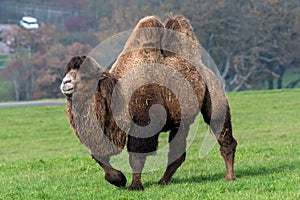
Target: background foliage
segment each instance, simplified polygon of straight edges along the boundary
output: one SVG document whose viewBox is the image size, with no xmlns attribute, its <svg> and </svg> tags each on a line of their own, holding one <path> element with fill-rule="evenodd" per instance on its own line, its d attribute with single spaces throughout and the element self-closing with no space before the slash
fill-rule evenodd
<svg viewBox="0 0 300 200">
<path fill-rule="evenodd" d="M 170 13 L 177 14 L 182 14 L 189 19 L 201 44 L 210 54 L 218 66 L 222 76 L 226 82 L 226 91 L 232 91 L 300 87 L 300 2 L 296 0 L 267 0 L 263 1 L 257 0 L 242 1 L 234 0 L 213 0 L 209 1 L 201 0 L 182 1 L 178 0 L 82 0 L 73 1 L 69 0 L 55 1 L 33 0 L 18 1 L 0 1 L 1 23 L 15 23 L 24 15 L 31 15 L 38 18 L 42 26 L 36 31 L 26 31 L 19 28 L 3 39 L 9 41 L 14 53 L 11 55 L 6 69 L 0 71 L 1 79 L 7 84 L 10 91 L 2 92 L 16 100 L 26 100 L 31 99 L 61 97 L 58 87 L 64 72 L 64 65 L 72 56 L 83 53 L 88 54 L 90 50 L 102 41 L 122 31 L 132 29 L 140 18 L 149 15 L 155 15 L 164 20 Z"/>
</svg>

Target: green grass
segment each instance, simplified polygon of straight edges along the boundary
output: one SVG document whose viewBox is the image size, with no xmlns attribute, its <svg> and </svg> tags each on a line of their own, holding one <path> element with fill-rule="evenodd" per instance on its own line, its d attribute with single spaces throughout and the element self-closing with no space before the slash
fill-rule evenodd
<svg viewBox="0 0 300 200">
<path fill-rule="evenodd" d="M 8 81 L 0 80 L 0 102 L 11 101 L 13 98 L 13 87 L 12 83 Z"/>
<path fill-rule="evenodd" d="M 6 55 L 0 54 L 0 102 L 8 101 L 13 99 L 13 86 L 12 82 L 8 80 L 6 76 L 8 76 L 4 73 L 5 69 L 4 68 L 9 59 L 9 55 Z"/>
<path fill-rule="evenodd" d="M 9 55 L 4 54 L 0 54 L 0 102 L 11 101 L 13 98 L 13 85 L 12 81 L 9 81 L 6 76 L 8 75 L 4 73 L 7 62 L 8 64 L 9 59 Z"/>
<path fill-rule="evenodd" d="M 0 67 L 6 64 L 7 61 L 9 57 L 9 55 L 6 55 L 0 54 Z"/>
<path fill-rule="evenodd" d="M 9 55 L 5 54 L 0 54 L 0 70 L 4 69 L 5 68 L 9 58 Z"/>
<path fill-rule="evenodd" d="M 157 182 L 165 169 L 143 174 L 144 192 L 132 192 L 114 187 L 104 180 L 104 173 L 96 163 L 91 159 L 87 150 L 79 142 L 70 129 L 63 106 L 44 107 L 0 108 L 0 199 L 300 199 L 300 136 L 300 89 L 291 90 L 246 92 L 232 93 L 228 94 L 231 106 L 234 132 L 239 144 L 237 148 L 235 168 L 237 180 L 233 182 L 224 182 L 225 172 L 224 162 L 219 153 L 217 144 L 213 149 L 204 159 L 199 159 L 199 152 L 205 129 L 202 127 L 187 153 L 187 160 L 179 169 L 173 177 L 171 184 L 166 186 L 158 186 Z M 130 173 L 125 172 L 128 187 L 131 180 Z M 161 140 L 162 145 L 166 138 L 166 133 Z M 149 160 L 155 160 L 154 156 Z"/>
<path fill-rule="evenodd" d="M 284 75 L 283 80 L 283 87 L 287 87 L 289 83 L 290 83 L 298 79 L 299 79 L 300 75 L 300 73 L 298 69 L 293 69 L 291 70 L 290 70 Z M 298 83 L 295 87 L 295 88 L 299 88 L 300 87 L 300 83 Z"/>
</svg>

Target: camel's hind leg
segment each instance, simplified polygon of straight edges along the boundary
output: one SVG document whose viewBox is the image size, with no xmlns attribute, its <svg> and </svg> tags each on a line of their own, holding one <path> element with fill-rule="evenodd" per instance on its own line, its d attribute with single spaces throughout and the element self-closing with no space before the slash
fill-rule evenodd
<svg viewBox="0 0 300 200">
<path fill-rule="evenodd" d="M 168 184 L 170 181 L 173 175 L 185 160 L 186 156 L 186 140 L 188 132 L 188 130 L 182 130 L 178 131 L 178 129 L 174 129 L 170 131 L 169 140 L 169 146 L 168 161 L 168 165 L 166 170 L 162 178 L 159 180 L 158 184 L 162 185 L 164 184 Z"/>
<path fill-rule="evenodd" d="M 236 149 L 237 143 L 235 139 L 233 138 L 232 133 L 231 125 L 230 124 L 230 128 L 224 128 L 221 133 L 218 137 L 218 142 L 220 145 L 220 150 L 225 162 L 226 168 L 226 176 L 225 180 L 229 181 L 234 180 L 235 180 L 234 169 L 234 157 Z"/>
<path fill-rule="evenodd" d="M 232 128 L 230 110 L 228 103 L 226 99 L 220 100 L 216 100 L 220 102 L 214 102 L 217 106 L 212 109 L 212 105 L 211 100 L 209 93 L 206 93 L 204 102 L 201 111 L 205 122 L 210 125 L 211 128 L 215 135 L 220 146 L 220 150 L 221 154 L 224 159 L 226 167 L 226 181 L 235 180 L 234 169 L 234 159 L 237 143 L 235 139 L 232 134 Z"/>
</svg>

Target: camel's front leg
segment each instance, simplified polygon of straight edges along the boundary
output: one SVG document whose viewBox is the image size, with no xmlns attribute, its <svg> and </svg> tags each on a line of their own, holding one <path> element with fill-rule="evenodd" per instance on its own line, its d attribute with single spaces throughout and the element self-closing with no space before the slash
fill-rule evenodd
<svg viewBox="0 0 300 200">
<path fill-rule="evenodd" d="M 130 153 L 129 156 L 130 165 L 132 169 L 133 173 L 132 180 L 132 182 L 129 188 L 129 190 L 144 190 L 141 179 L 142 173 L 143 168 L 146 160 L 146 155 L 133 153 Z"/>
<path fill-rule="evenodd" d="M 155 135 L 147 138 L 140 138 L 132 136 L 135 132 L 134 133 L 134 128 L 131 129 L 131 134 L 129 134 L 127 147 L 129 152 L 129 159 L 131 168 L 133 173 L 132 182 L 129 188 L 129 190 L 143 190 L 142 179 L 141 181 L 142 172 L 146 159 L 147 156 L 152 154 L 157 150 L 158 142 L 158 134 Z"/>
<path fill-rule="evenodd" d="M 92 157 L 103 169 L 105 173 L 105 179 L 110 183 L 118 187 L 123 187 L 125 186 L 127 181 L 126 178 L 122 172 L 113 168 L 110 164 L 109 161 L 109 157 L 100 157 L 102 158 L 97 157 L 97 159 L 93 154 Z"/>
</svg>

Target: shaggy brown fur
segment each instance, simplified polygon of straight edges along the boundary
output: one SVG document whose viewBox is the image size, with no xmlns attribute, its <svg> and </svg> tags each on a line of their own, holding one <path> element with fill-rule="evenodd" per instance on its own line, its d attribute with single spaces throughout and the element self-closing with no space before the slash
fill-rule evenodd
<svg viewBox="0 0 300 200">
<path fill-rule="evenodd" d="M 180 165 L 185 161 L 186 139 L 189 129 L 199 111 L 203 114 L 204 121 L 209 124 L 216 135 L 221 148 L 221 154 L 224 158 L 226 166 L 226 180 L 234 180 L 233 164 L 236 142 L 232 135 L 232 131 L 229 107 L 226 96 L 220 84 L 214 74 L 204 66 L 200 59 L 199 44 L 188 21 L 182 16 L 171 17 L 163 24 L 158 18 L 151 16 L 140 20 L 127 42 L 122 52 L 109 72 L 104 71 L 92 58 L 83 56 L 72 58 L 67 67 L 67 74 L 75 73 L 72 80 L 76 86 L 73 94 L 68 97 L 68 115 L 74 131 L 81 141 L 90 149 L 92 156 L 101 166 L 104 170 L 106 180 L 117 186 L 125 186 L 126 178 L 120 171 L 113 169 L 109 163 L 109 157 L 120 152 L 124 148 L 126 135 L 125 131 L 130 128 L 127 145 L 130 157 L 130 162 L 133 172 L 132 182 L 129 189 L 134 190 L 142 190 L 141 174 L 147 156 L 157 151 L 158 136 L 161 131 L 170 131 L 169 141 L 170 143 L 167 169 L 158 184 L 167 184 Z M 113 89 L 115 89 L 120 102 L 113 105 L 123 105 L 119 108 L 113 108 L 120 111 L 117 120 L 112 110 L 112 101 Z M 155 121 L 159 124 L 158 129 L 144 129 Z M 87 102 L 81 106 L 76 102 Z M 87 95 L 87 91 L 96 91 Z M 103 134 L 99 134 L 99 129 L 103 130 Z M 138 85 L 135 91 L 130 90 Z M 164 109 L 155 105 L 160 104 Z M 177 34 L 169 30 L 176 30 Z M 87 114 L 82 116 L 82 112 Z"/>
<path fill-rule="evenodd" d="M 68 106 L 67 110 L 71 125 L 78 138 L 87 146 L 94 156 L 109 156 L 117 154 L 124 148 L 126 135 L 116 124 L 112 115 L 110 106 L 111 100 L 111 95 L 117 80 L 107 72 L 101 69 L 101 68 L 95 60 L 89 57 L 83 56 L 77 56 L 72 59 L 67 66 L 69 72 L 73 72 L 76 73 L 76 89 L 71 98 L 68 98 Z M 103 130 L 104 137 L 98 134 L 99 130 Z M 90 103 L 95 106 L 91 108 Z M 94 124 L 99 123 L 99 127 Z M 83 112 L 86 115 L 82 116 Z M 95 91 L 92 93 L 89 91 Z"/>
</svg>

